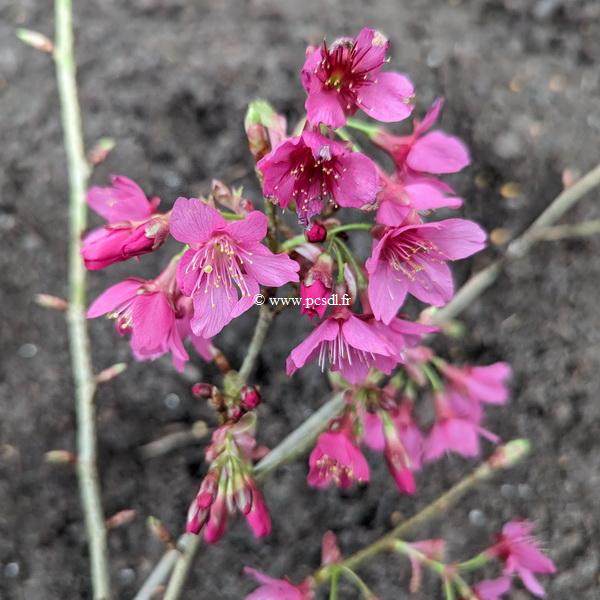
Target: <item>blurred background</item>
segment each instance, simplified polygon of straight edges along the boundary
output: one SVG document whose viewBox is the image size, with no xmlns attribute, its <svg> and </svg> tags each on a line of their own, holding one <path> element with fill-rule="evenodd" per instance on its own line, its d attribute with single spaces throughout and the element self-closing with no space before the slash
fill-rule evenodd
<svg viewBox="0 0 600 600">
<path fill-rule="evenodd" d="M 306 44 L 357 33 L 362 26 L 379 27 L 392 41 L 392 66 L 409 74 L 417 87 L 417 116 L 440 94 L 447 98 L 441 127 L 464 138 L 472 150 L 473 166 L 453 182 L 467 201 L 463 212 L 497 234 L 521 232 L 563 187 L 563 178 L 586 172 L 600 157 L 600 4 L 595 0 L 360 0 L 129 0 L 75 1 L 77 63 L 87 147 L 103 136 L 114 137 L 117 147 L 93 173 L 92 184 L 107 185 L 109 173 L 126 174 L 169 207 L 176 197 L 207 193 L 213 176 L 258 193 L 242 125 L 246 104 L 256 96 L 266 97 L 293 122 L 300 116 L 305 98 L 298 78 Z M 0 5 L 0 307 L 0 599 L 47 600 L 90 598 L 88 562 L 74 469 L 45 463 L 44 453 L 53 449 L 74 450 L 74 403 L 63 316 L 33 304 L 36 292 L 66 296 L 67 184 L 52 59 L 19 43 L 13 28 L 27 27 L 52 36 L 52 2 L 1 0 Z M 481 363 L 508 360 L 515 370 L 512 404 L 489 411 L 488 427 L 506 439 L 525 437 L 533 441 L 533 454 L 526 464 L 471 492 L 445 519 L 431 522 L 418 537 L 447 537 L 457 558 L 485 547 L 502 522 L 518 515 L 535 521 L 560 574 L 546 581 L 549 599 L 600 599 L 600 382 L 599 237 L 538 244 L 528 256 L 511 264 L 495 286 L 460 317 L 467 328 L 463 339 L 443 342 L 443 351 L 454 360 Z M 131 599 L 164 549 L 146 532 L 145 517 L 155 514 L 177 535 L 205 468 L 201 443 L 152 460 L 141 459 L 139 446 L 202 420 L 215 424 L 209 409 L 189 394 L 190 383 L 218 376 L 198 359 L 180 376 L 165 358 L 150 364 L 133 364 L 126 340 L 118 340 L 110 324 L 100 320 L 90 323 L 97 371 L 121 360 L 132 364 L 125 374 L 100 388 L 97 395 L 101 472 L 106 516 L 128 508 L 137 511 L 134 521 L 108 534 L 117 598 Z M 282 468 L 263 485 L 274 520 L 274 532 L 266 542 L 256 541 L 238 520 L 221 543 L 201 551 L 184 596 L 189 599 L 240 598 L 255 586 L 241 572 L 244 564 L 299 581 L 319 564 L 321 534 L 332 529 L 346 554 L 377 538 L 396 520 L 417 511 L 472 468 L 474 463 L 450 456 L 419 473 L 416 498 L 400 497 L 379 458 L 373 461 L 372 483 L 363 489 L 316 491 L 305 486 L 305 459 Z M 320 405 L 328 386 L 314 364 L 290 380 L 282 374 L 285 356 L 309 328 L 290 311 L 274 325 L 254 378 L 262 385 L 264 402 L 259 411 L 259 441 L 273 446 Z M 382 600 L 404 597 L 408 569 L 395 558 L 382 556 L 361 571 Z M 169 259 L 166 251 L 90 274 L 90 297 L 127 275 L 153 276 Z M 256 318 L 255 308 L 221 335 L 217 342 L 238 366 Z M 597 190 L 566 217 L 570 223 L 600 217 Z M 495 252 L 493 247 L 454 271 L 459 282 L 490 262 Z M 417 600 L 440 596 L 430 580 Z"/>
</svg>

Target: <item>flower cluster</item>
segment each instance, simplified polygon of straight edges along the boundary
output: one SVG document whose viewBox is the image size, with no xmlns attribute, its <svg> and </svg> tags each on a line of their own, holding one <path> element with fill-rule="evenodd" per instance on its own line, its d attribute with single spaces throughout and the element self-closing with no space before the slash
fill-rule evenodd
<svg viewBox="0 0 600 600">
<path fill-rule="evenodd" d="M 178 197 L 168 213 L 156 213 L 158 199 L 149 200 L 134 181 L 114 176 L 111 187 L 89 189 L 88 204 L 108 222 L 83 241 L 83 259 L 88 269 L 98 269 L 157 250 L 169 236 L 182 245 L 163 272 L 150 281 L 131 277 L 107 289 L 88 309 L 89 318 L 105 315 L 115 320 L 118 334 L 131 334 L 131 347 L 136 360 L 154 359 L 170 352 L 176 369 L 182 370 L 189 356 L 184 344 L 186 339 L 206 361 L 223 355 L 212 343 L 224 328 L 252 307 L 258 294 L 274 297 L 282 286 L 289 285 L 297 296 L 311 332 L 289 353 L 285 367 L 288 377 L 315 361 L 345 397 L 344 407 L 319 437 L 309 459 L 308 483 L 318 489 L 334 484 L 342 488 L 369 481 L 370 469 L 362 447 L 381 453 L 400 493 L 415 494 L 417 471 L 451 451 L 465 457 L 478 456 L 482 437 L 495 444 L 499 438 L 483 427 L 486 406 L 506 404 L 511 367 L 501 362 L 486 366 L 454 366 L 432 352 L 425 339 L 438 330 L 425 317 L 412 320 L 405 314 L 408 296 L 429 307 L 445 306 L 455 294 L 450 263 L 471 256 L 485 247 L 486 233 L 471 220 L 435 214 L 461 207 L 464 202 L 441 176 L 458 172 L 470 164 L 469 151 L 461 140 L 434 128 L 444 103 L 438 98 L 421 120 L 414 119 L 410 132 L 399 136 L 376 122 L 395 123 L 412 116 L 416 92 L 406 75 L 384 69 L 390 42 L 381 32 L 365 28 L 354 38 L 344 38 L 309 49 L 299 77 L 306 93 L 306 115 L 290 135 L 286 119 L 263 100 L 251 103 L 244 124 L 265 201 L 264 213 L 239 190 L 215 180 L 206 198 Z M 210 397 L 220 420 L 205 454 L 209 469 L 190 508 L 186 530 L 213 542 L 222 537 L 229 514 L 242 512 L 258 538 L 271 532 L 269 512 L 252 476 L 252 460 L 256 458 L 255 413 L 260 398 L 241 373 L 226 373 L 222 390 L 206 383 L 196 388 L 197 396 Z M 541 593 L 533 572 L 552 572 L 551 563 L 542 561 L 528 539 L 529 525 L 507 525 L 498 544 L 486 553 L 506 562 L 505 575 L 499 580 L 483 582 L 473 589 L 481 600 L 500 598 L 510 586 L 510 576 L 517 573 L 534 595 Z M 299 586 L 249 571 L 262 585 L 250 598 L 312 598 L 309 582 Z M 390 173 L 361 151 L 355 136 L 362 136 L 389 155 L 395 168 Z M 277 209 L 295 211 L 301 232 L 283 223 Z M 421 404 L 429 402 L 434 418 L 425 419 Z M 328 302 L 335 295 L 349 299 L 342 304 Z M 361 252 L 354 236 L 367 236 Z M 359 110 L 376 121 L 358 120 Z"/>
</svg>

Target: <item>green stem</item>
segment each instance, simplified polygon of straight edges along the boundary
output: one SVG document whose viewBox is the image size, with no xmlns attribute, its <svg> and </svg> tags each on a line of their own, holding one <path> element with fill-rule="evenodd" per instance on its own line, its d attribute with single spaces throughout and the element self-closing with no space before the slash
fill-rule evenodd
<svg viewBox="0 0 600 600">
<path fill-rule="evenodd" d="M 74 54 L 71 0 L 55 0 L 55 45 L 54 56 L 70 188 L 69 213 L 69 305 L 67 316 L 72 366 L 75 383 L 77 422 L 77 445 L 78 451 L 77 470 L 90 556 L 93 593 L 96 600 L 109 600 L 111 596 L 105 521 L 102 505 L 97 464 L 97 440 L 94 403 L 95 385 L 86 320 L 86 272 L 80 253 L 82 235 L 86 227 L 87 213 L 85 198 L 89 172 L 84 150 L 80 109 L 78 100 Z"/>
<path fill-rule="evenodd" d="M 366 134 L 367 136 L 372 137 L 382 129 L 378 126 L 355 118 L 347 118 L 347 126 L 362 132 Z"/>
<path fill-rule="evenodd" d="M 340 571 L 343 574 L 358 587 L 365 600 L 371 600 L 375 598 L 375 596 L 365 583 L 355 572 L 350 569 L 346 567 L 341 567 Z"/>
<path fill-rule="evenodd" d="M 336 135 L 341 139 L 350 143 L 353 150 L 357 152 L 361 152 L 360 146 L 354 140 L 349 133 L 345 128 L 342 127 L 335 130 Z"/>
<path fill-rule="evenodd" d="M 455 593 L 454 586 L 452 580 L 445 578 L 443 581 L 443 588 L 444 592 L 445 600 L 455 600 Z"/>
<path fill-rule="evenodd" d="M 307 242 L 306 238 L 305 238 L 304 234 L 300 234 L 289 239 L 279 245 L 279 252 L 288 252 L 292 250 L 296 247 Z"/>
<path fill-rule="evenodd" d="M 404 537 L 426 522 L 442 514 L 461 499 L 464 495 L 479 483 L 488 479 L 496 472 L 515 466 L 528 454 L 529 446 L 522 440 L 514 440 L 502 446 L 499 446 L 491 456 L 471 473 L 414 516 L 400 524 L 376 541 L 348 557 L 337 566 L 353 570 L 377 554 L 395 549 L 398 539 Z M 328 579 L 329 572 L 325 567 L 315 571 L 314 580 L 318 583 L 322 583 Z"/>
<path fill-rule="evenodd" d="M 488 563 L 490 559 L 486 554 L 482 553 L 466 561 L 462 562 L 457 565 L 461 571 L 469 571 L 476 570 L 482 567 Z"/>
<path fill-rule="evenodd" d="M 373 224 L 367 223 L 352 223 L 343 225 L 333 228 L 328 231 L 328 239 L 342 232 L 347 231 L 361 230 L 368 231 L 373 228 Z"/>
<path fill-rule="evenodd" d="M 329 600 L 338 600 L 338 588 L 340 573 L 339 569 L 334 569 L 331 574 L 330 587 Z"/>
<path fill-rule="evenodd" d="M 351 265 L 356 275 L 357 281 L 359 287 L 366 287 L 367 283 L 367 280 L 363 272 L 361 267 L 349 247 L 343 241 L 338 238 L 334 238 L 335 242 L 343 252 L 348 261 Z"/>
<path fill-rule="evenodd" d="M 442 390 L 444 386 L 439 376 L 433 367 L 426 363 L 421 364 L 421 368 L 431 385 L 432 389 L 437 392 Z"/>
</svg>

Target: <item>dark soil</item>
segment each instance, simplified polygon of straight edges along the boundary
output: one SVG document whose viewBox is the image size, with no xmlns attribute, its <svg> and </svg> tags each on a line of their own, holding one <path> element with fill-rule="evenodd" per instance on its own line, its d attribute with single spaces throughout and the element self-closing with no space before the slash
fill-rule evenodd
<svg viewBox="0 0 600 600">
<path fill-rule="evenodd" d="M 298 75 L 306 43 L 354 33 L 365 24 L 381 28 L 394 41 L 393 64 L 410 73 L 418 88 L 421 111 L 437 94 L 448 97 L 443 126 L 465 137 L 472 150 L 475 165 L 456 182 L 468 200 L 465 213 L 490 228 L 523 229 L 561 189 L 561 173 L 568 167 L 583 172 L 598 162 L 600 125 L 600 5 L 596 0 L 346 1 L 292 0 L 107 0 L 76 3 L 78 65 L 87 144 L 109 134 L 118 145 L 92 179 L 103 184 L 110 172 L 127 174 L 169 206 L 177 196 L 206 192 L 213 176 L 256 190 L 241 124 L 247 102 L 255 96 L 267 97 L 292 119 L 301 113 L 303 97 Z M 46 465 L 43 454 L 50 449 L 74 449 L 74 407 L 63 317 L 33 304 L 34 293 L 66 294 L 67 187 L 56 90 L 50 58 L 19 43 L 13 34 L 16 25 L 52 34 L 51 2 L 5 0 L 0 4 L 0 101 L 2 108 L 0 190 L 1 371 L 0 375 L 0 597 L 9 600 L 48 600 L 90 598 L 88 563 L 75 477 L 71 467 Z M 505 438 L 530 437 L 535 449 L 527 464 L 474 491 L 443 521 L 432 522 L 419 537 L 448 537 L 458 558 L 482 548 L 503 521 L 517 515 L 535 520 L 560 573 L 547 583 L 550 599 L 600 599 L 600 314 L 598 302 L 600 238 L 542 244 L 512 267 L 464 316 L 465 340 L 447 344 L 453 358 L 484 363 L 503 358 L 514 364 L 514 400 L 508 408 L 490 411 L 489 427 Z M 199 365 L 178 376 L 165 358 L 152 364 L 132 364 L 124 375 L 101 388 L 97 396 L 101 471 L 106 515 L 132 507 L 139 515 L 132 523 L 110 533 L 113 576 L 119 599 L 131 598 L 162 551 L 145 529 L 145 517 L 156 514 L 173 532 L 181 532 L 185 511 L 203 473 L 202 447 L 192 447 L 153 461 L 140 461 L 137 447 L 211 413 L 189 394 L 190 382 L 217 376 L 213 368 Z M 240 598 L 253 587 L 241 571 L 245 563 L 297 581 L 318 565 L 320 536 L 329 528 L 338 533 L 345 553 L 357 549 L 389 528 L 392 513 L 411 514 L 469 471 L 473 463 L 450 457 L 419 474 L 420 492 L 414 500 L 398 495 L 379 457 L 373 457 L 374 479 L 366 489 L 316 491 L 305 486 L 305 460 L 280 469 L 263 487 L 274 517 L 274 534 L 265 542 L 254 541 L 243 523 L 235 523 L 222 543 L 202 551 L 185 593 L 185 599 Z M 255 376 L 263 387 L 265 402 L 260 409 L 259 440 L 273 446 L 318 406 L 328 386 L 313 366 L 290 380 L 281 374 L 286 354 L 303 333 L 291 312 L 275 325 Z M 390 558 L 378 558 L 363 573 L 382 599 L 404 597 L 406 569 Z M 91 323 L 96 369 L 131 358 L 126 341 L 118 341 L 106 321 Z M 127 274 L 153 275 L 168 256 L 161 252 L 136 264 L 120 265 L 90 276 L 92 296 Z M 239 364 L 255 317 L 254 310 L 221 336 L 219 345 Z M 567 217 L 571 222 L 599 216 L 597 191 Z M 491 250 L 456 272 L 460 280 L 490 261 Z M 521 193 L 510 201 L 498 191 L 507 181 L 520 183 Z M 421 598 L 441 597 L 433 581 Z"/>
</svg>

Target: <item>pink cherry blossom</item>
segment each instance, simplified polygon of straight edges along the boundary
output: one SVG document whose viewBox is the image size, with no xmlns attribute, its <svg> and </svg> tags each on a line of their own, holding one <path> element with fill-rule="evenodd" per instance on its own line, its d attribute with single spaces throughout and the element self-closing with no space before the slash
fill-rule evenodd
<svg viewBox="0 0 600 600">
<path fill-rule="evenodd" d="M 380 240 L 374 240 L 372 254 L 365 264 L 369 275 L 368 295 L 373 313 L 378 320 L 389 323 L 397 313 L 409 293 L 424 302 L 437 306 L 443 305 L 451 299 L 454 288 L 451 273 L 446 261 L 468 257 L 482 249 L 486 238 L 485 232 L 476 223 L 462 219 L 448 219 L 430 223 L 410 223 L 399 227 L 386 229 Z"/>
<path fill-rule="evenodd" d="M 440 364 L 440 369 L 456 390 L 467 395 L 475 401 L 492 404 L 504 404 L 508 401 L 509 392 L 506 383 L 511 376 L 511 366 L 504 362 L 498 362 L 487 366 L 473 366 L 457 367 L 444 363 Z"/>
<path fill-rule="evenodd" d="M 101 269 L 111 264 L 150 252 L 162 245 L 169 232 L 169 215 L 155 213 L 159 198 L 148 200 L 139 186 L 131 180 L 121 176 L 112 176 L 112 187 L 93 187 L 88 191 L 87 198 L 88 205 L 96 212 L 107 220 L 107 225 L 92 231 L 83 239 L 81 254 L 87 269 L 94 270 Z"/>
<path fill-rule="evenodd" d="M 462 141 L 456 137 L 437 130 L 427 133 L 438 119 L 444 100 L 440 98 L 436 100 L 425 116 L 422 122 L 415 120 L 413 132 L 410 136 L 396 136 L 380 129 L 371 139 L 374 143 L 389 153 L 394 160 L 398 172 L 444 174 L 458 172 L 470 164 L 470 157 L 468 149 Z"/>
<path fill-rule="evenodd" d="M 311 453 L 309 459 L 310 470 L 308 476 L 308 483 L 312 486 L 320 488 L 329 486 L 332 482 L 340 488 L 349 488 L 355 481 L 360 483 L 369 481 L 369 465 L 360 450 L 354 443 L 346 430 L 342 428 L 336 431 L 330 431 L 320 434 L 315 447 Z"/>
<path fill-rule="evenodd" d="M 511 590 L 511 579 L 508 577 L 501 577 L 493 580 L 484 580 L 473 586 L 473 590 L 476 596 L 477 600 L 501 600 L 501 598 Z"/>
<path fill-rule="evenodd" d="M 136 360 L 151 360 L 170 352 L 174 365 L 179 372 L 190 358 L 182 342 L 188 337 L 197 351 L 207 361 L 212 360 L 211 341 L 197 336 L 191 331 L 190 322 L 193 308 L 189 299 L 182 296 L 175 279 L 176 261 L 171 261 L 168 267 L 155 280 L 145 280 L 129 278 L 109 288 L 94 301 L 87 311 L 87 318 L 93 318 L 106 314 L 115 320 L 116 330 L 122 335 L 131 333 L 131 347 Z"/>
<path fill-rule="evenodd" d="M 395 72 L 380 72 L 386 60 L 386 54 L 390 44 L 386 37 L 380 32 L 372 29 L 363 28 L 355 39 L 341 38 L 328 47 L 326 43 L 309 53 L 302 71 L 302 81 L 308 95 L 305 105 L 309 122 L 313 125 L 323 124 L 335 128 L 343 126 L 347 117 L 355 113 L 359 108 L 375 119 L 386 122 L 399 121 L 408 117 L 412 110 L 413 85 L 407 77 Z"/>
<path fill-rule="evenodd" d="M 297 586 L 293 585 L 286 579 L 275 579 L 259 571 L 249 567 L 244 567 L 245 573 L 253 577 L 261 584 L 259 588 L 245 597 L 245 600 L 312 600 L 314 597 L 311 582 L 308 580 Z"/>
<path fill-rule="evenodd" d="M 451 402 L 451 397 L 441 391 L 434 395 L 437 418 L 425 442 L 424 460 L 430 462 L 437 459 L 447 452 L 455 452 L 465 457 L 472 457 L 480 454 L 480 446 L 479 439 L 481 435 L 494 443 L 500 441 L 498 437 L 480 426 L 479 422 L 482 415 L 479 411 L 468 414 L 461 414 Z"/>
<path fill-rule="evenodd" d="M 388 341 L 377 333 L 373 326 L 354 315 L 347 309 L 343 309 L 321 322 L 306 339 L 293 349 L 287 359 L 286 368 L 287 374 L 291 375 L 316 357 L 322 370 L 328 365 L 332 371 L 340 371 L 341 375 L 351 383 L 355 384 L 363 382 L 372 366 L 389 373 L 389 362 L 385 359 L 394 356 L 395 350 Z"/>
<path fill-rule="evenodd" d="M 390 176 L 380 170 L 380 181 L 382 188 L 377 197 L 378 209 L 376 219 L 378 223 L 390 226 L 398 226 L 404 223 L 412 211 L 426 212 L 443 208 L 459 208 L 463 203 L 462 198 L 456 196 L 453 189 L 445 183 L 432 177 L 424 176 L 409 176 L 397 173 Z"/>
<path fill-rule="evenodd" d="M 316 279 L 309 285 L 303 282 L 300 287 L 301 307 L 300 312 L 307 315 L 312 320 L 315 316 L 322 318 L 327 308 L 327 301 L 331 295 L 331 290 L 326 287 L 321 280 Z"/>
<path fill-rule="evenodd" d="M 322 211 L 328 201 L 341 206 L 359 208 L 374 202 L 379 188 L 377 170 L 372 160 L 360 152 L 352 152 L 346 144 L 326 137 L 320 133 L 306 130 L 299 136 L 284 141 L 257 163 L 257 167 L 263 176 L 263 191 L 266 197 L 271 198 L 282 208 L 286 208 L 291 201 L 295 201 L 297 214 L 304 225 L 308 225 L 311 219 Z"/>
<path fill-rule="evenodd" d="M 544 590 L 534 574 L 551 574 L 556 572 L 556 568 L 553 562 L 540 551 L 538 542 L 531 533 L 534 528 L 534 524 L 528 521 L 510 521 L 504 525 L 497 543 L 486 551 L 487 556 L 496 558 L 504 563 L 504 575 L 511 575 L 515 574 L 519 576 L 528 590 L 537 597 L 544 597 Z"/>
<path fill-rule="evenodd" d="M 184 293 L 193 299 L 194 312 L 190 325 L 195 334 L 204 337 L 212 337 L 233 319 L 250 308 L 259 289 L 259 285 L 278 287 L 288 282 L 298 281 L 298 264 L 285 254 L 274 254 L 260 242 L 266 236 L 267 220 L 264 214 L 254 210 L 242 220 L 227 222 L 217 210 L 196 199 L 179 198 L 175 203 L 171 219 L 171 233 L 178 240 L 191 246 L 181 258 L 178 270 L 178 281 Z"/>
</svg>

